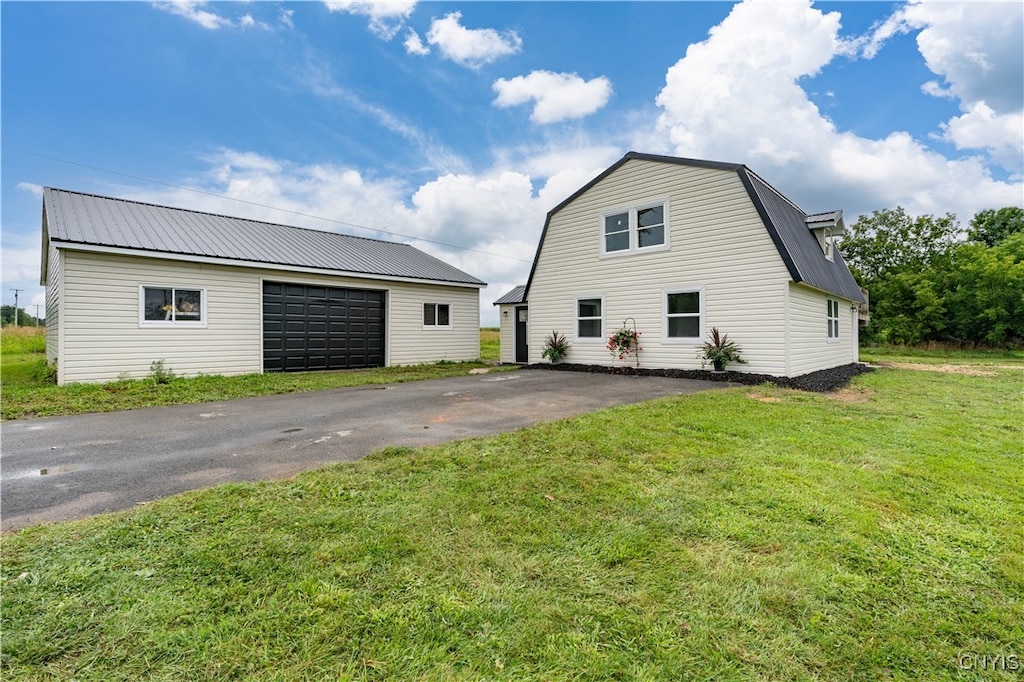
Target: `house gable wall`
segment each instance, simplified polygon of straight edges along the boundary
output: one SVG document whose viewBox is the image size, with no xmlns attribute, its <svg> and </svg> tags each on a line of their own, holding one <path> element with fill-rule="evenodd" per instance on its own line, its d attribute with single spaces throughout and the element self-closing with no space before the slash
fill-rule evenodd
<svg viewBox="0 0 1024 682">
<path fill-rule="evenodd" d="M 667 342 L 664 318 L 665 290 L 700 289 L 704 297 L 704 334 L 716 325 L 738 343 L 750 364 L 733 368 L 743 371 L 785 375 L 785 307 L 789 274 L 736 171 L 630 159 L 551 215 L 528 292 L 530 311 L 530 362 L 540 362 L 544 334 L 556 329 L 573 339 L 567 362 L 604 365 L 619 364 L 605 348 L 606 338 L 631 317 L 642 334 L 641 366 L 699 369 L 698 343 Z M 601 214 L 612 208 L 665 197 L 669 204 L 669 249 L 601 258 Z M 575 339 L 575 300 L 582 296 L 602 296 L 604 303 L 603 338 L 584 341 Z"/>
<path fill-rule="evenodd" d="M 798 376 L 823 369 L 847 364 L 858 361 L 857 315 L 854 302 L 798 284 L 790 284 L 788 293 L 789 347 L 790 359 L 788 376 Z M 839 304 L 839 339 L 828 339 L 827 334 L 827 299 L 837 300 Z"/>
</svg>

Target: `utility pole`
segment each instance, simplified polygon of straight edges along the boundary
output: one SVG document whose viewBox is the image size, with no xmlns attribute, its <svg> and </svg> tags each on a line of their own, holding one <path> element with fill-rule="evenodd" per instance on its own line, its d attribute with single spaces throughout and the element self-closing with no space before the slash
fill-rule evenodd
<svg viewBox="0 0 1024 682">
<path fill-rule="evenodd" d="M 35 304 L 36 315 L 35 316 L 35 326 L 39 327 L 39 314 L 40 304 Z"/>
<path fill-rule="evenodd" d="M 14 319 L 14 326 L 17 327 L 18 325 L 18 301 L 20 292 L 25 291 L 22 289 L 18 289 L 11 289 L 15 294 Z"/>
</svg>

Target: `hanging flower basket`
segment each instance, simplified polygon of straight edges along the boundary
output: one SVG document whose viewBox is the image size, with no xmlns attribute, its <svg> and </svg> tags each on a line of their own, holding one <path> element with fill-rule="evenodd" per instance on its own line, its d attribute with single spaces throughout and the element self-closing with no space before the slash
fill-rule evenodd
<svg viewBox="0 0 1024 682">
<path fill-rule="evenodd" d="M 623 327 L 610 336 L 608 340 L 607 347 L 613 358 L 621 360 L 626 360 L 631 353 L 638 353 L 643 349 L 639 344 L 639 337 L 642 333 L 635 330 Z"/>
</svg>

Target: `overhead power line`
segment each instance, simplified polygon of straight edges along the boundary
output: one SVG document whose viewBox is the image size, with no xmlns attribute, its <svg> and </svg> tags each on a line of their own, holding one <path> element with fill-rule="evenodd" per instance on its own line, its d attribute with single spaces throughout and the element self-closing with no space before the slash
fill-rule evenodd
<svg viewBox="0 0 1024 682">
<path fill-rule="evenodd" d="M 229 196 L 191 187 L 179 185 L 141 176 L 51 156 L 3 145 L 2 149 L 52 161 L 80 167 L 182 190 L 285 213 L 341 225 L 348 227 L 436 245 L 531 264 L 531 260 L 495 253 L 417 236 L 404 234 L 341 220 L 316 215 Z"/>
</svg>

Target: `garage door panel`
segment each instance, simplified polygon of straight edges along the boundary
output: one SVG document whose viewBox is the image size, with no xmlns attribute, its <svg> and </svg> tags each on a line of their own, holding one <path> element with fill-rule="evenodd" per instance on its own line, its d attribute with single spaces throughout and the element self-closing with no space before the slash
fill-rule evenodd
<svg viewBox="0 0 1024 682">
<path fill-rule="evenodd" d="M 302 371 L 382 366 L 384 362 L 384 292 L 378 291 L 264 282 L 263 294 L 264 371 Z"/>
</svg>

